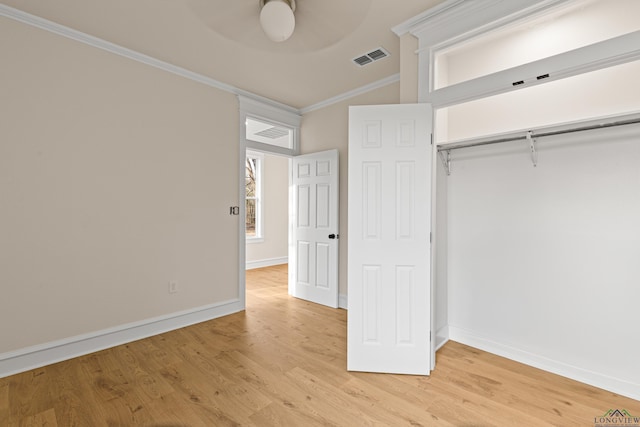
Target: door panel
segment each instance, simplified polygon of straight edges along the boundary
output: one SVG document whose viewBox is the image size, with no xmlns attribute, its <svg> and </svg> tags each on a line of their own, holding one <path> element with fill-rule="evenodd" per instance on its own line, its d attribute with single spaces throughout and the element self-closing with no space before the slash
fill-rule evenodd
<svg viewBox="0 0 640 427">
<path fill-rule="evenodd" d="M 339 196 L 339 166 L 337 149 L 329 151 L 298 156 L 293 159 L 292 194 L 293 211 L 296 217 L 293 222 L 292 245 L 290 256 L 289 293 L 296 297 L 335 308 L 338 308 L 338 260 L 339 208 L 338 204 Z"/>
<path fill-rule="evenodd" d="M 348 370 L 413 374 L 429 374 L 431 365 L 430 360 L 430 307 L 431 146 L 431 107 L 425 104 L 350 107 L 349 126 L 349 140 L 348 323 Z"/>
</svg>

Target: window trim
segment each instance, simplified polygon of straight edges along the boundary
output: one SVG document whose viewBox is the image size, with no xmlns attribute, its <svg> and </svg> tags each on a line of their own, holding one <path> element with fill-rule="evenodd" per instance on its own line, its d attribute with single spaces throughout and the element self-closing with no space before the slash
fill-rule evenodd
<svg viewBox="0 0 640 427">
<path fill-rule="evenodd" d="M 245 169 L 246 167 L 246 158 L 255 158 L 257 161 L 257 170 L 255 195 L 253 199 L 256 200 L 256 211 L 255 236 L 250 236 L 246 234 L 246 207 L 245 210 L 245 238 L 247 243 L 259 243 L 264 241 L 264 231 L 263 227 L 264 221 L 264 208 L 263 210 L 264 202 L 263 181 L 264 171 L 264 157 L 263 153 L 254 151 L 247 150 L 245 158 Z M 246 200 L 249 200 L 245 193 L 245 207 L 246 205 Z"/>
<path fill-rule="evenodd" d="M 300 130 L 301 116 L 296 109 L 272 101 L 266 102 L 256 99 L 238 95 L 239 117 L 239 139 L 240 143 L 239 170 L 241 175 L 239 188 L 240 202 L 240 216 L 244 224 L 246 220 L 246 196 L 245 179 L 246 157 L 251 153 L 263 156 L 263 152 L 292 157 L 299 155 L 300 149 Z M 277 126 L 288 128 L 293 131 L 293 148 L 289 149 L 268 144 L 251 141 L 246 138 L 246 123 L 248 117 Z M 239 226 L 240 240 L 249 243 L 259 243 L 264 241 L 264 230 L 261 230 L 261 237 L 247 237 L 246 232 L 246 226 Z M 241 243 L 240 247 L 241 277 L 243 273 L 243 269 L 246 258 L 245 245 Z M 244 285 L 241 285 L 242 289 L 241 296 L 244 301 Z M 259 217 L 264 221 L 264 209 Z M 260 161 L 263 166 L 260 170 L 264 168 L 264 160 Z M 260 204 L 262 209 L 264 200 Z M 260 224 L 261 229 L 264 222 Z"/>
</svg>

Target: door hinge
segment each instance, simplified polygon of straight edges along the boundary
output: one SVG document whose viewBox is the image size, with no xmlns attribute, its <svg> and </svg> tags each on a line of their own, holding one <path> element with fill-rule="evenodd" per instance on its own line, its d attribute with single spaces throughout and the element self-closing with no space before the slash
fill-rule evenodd
<svg viewBox="0 0 640 427">
<path fill-rule="evenodd" d="M 431 133 L 430 136 L 430 144 L 433 145 L 433 133 Z"/>
<path fill-rule="evenodd" d="M 432 232 L 430 232 L 430 243 L 432 243 Z"/>
</svg>

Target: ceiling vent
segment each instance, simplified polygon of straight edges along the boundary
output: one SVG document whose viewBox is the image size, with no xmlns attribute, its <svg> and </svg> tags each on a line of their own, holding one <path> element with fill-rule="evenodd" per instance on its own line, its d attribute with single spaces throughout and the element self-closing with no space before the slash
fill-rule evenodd
<svg viewBox="0 0 640 427">
<path fill-rule="evenodd" d="M 379 47 L 363 55 L 357 57 L 353 59 L 354 63 L 359 66 L 363 66 L 384 58 L 390 55 L 388 51 L 381 47 Z"/>
</svg>

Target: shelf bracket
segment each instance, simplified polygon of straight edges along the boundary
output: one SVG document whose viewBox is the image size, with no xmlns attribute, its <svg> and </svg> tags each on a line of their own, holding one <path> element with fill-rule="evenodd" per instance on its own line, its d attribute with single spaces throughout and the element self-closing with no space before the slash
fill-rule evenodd
<svg viewBox="0 0 640 427">
<path fill-rule="evenodd" d="M 446 150 L 446 158 L 442 151 L 438 152 L 438 154 L 446 171 L 448 177 L 451 173 L 451 154 L 450 150 Z"/>
<path fill-rule="evenodd" d="M 537 166 L 538 154 L 536 147 L 536 142 L 532 135 L 532 131 L 528 131 L 526 135 L 526 138 L 529 143 L 531 158 L 534 167 L 536 167 Z"/>
</svg>

